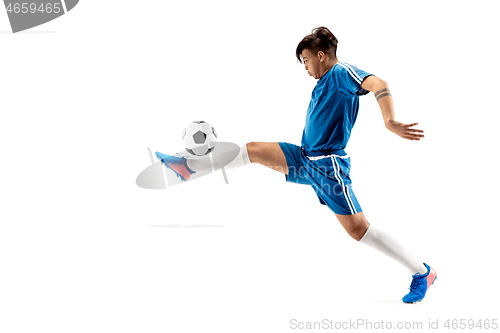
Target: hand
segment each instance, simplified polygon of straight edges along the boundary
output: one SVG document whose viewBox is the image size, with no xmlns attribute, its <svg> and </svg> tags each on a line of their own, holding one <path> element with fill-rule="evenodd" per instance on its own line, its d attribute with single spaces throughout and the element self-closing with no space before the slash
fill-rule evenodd
<svg viewBox="0 0 500 333">
<path fill-rule="evenodd" d="M 424 137 L 423 133 L 425 133 L 421 130 L 412 128 L 411 127 L 418 125 L 418 123 L 406 124 L 404 124 L 394 120 L 389 120 L 391 121 L 386 122 L 386 128 L 392 132 L 396 134 L 405 139 L 411 140 L 415 140 L 417 141 Z M 418 133 L 422 133 L 423 134 L 418 134 Z"/>
</svg>

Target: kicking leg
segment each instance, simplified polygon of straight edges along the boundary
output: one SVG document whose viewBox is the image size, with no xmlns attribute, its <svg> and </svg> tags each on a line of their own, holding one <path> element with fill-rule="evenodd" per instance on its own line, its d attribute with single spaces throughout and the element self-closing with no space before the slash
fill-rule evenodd
<svg viewBox="0 0 500 333">
<path fill-rule="evenodd" d="M 238 155 L 228 164 L 224 166 L 227 170 L 235 169 L 251 163 L 258 163 L 277 171 L 287 174 L 288 170 L 287 166 L 286 159 L 278 143 L 252 142 L 240 147 Z M 183 157 L 171 156 L 156 152 L 156 156 L 164 165 L 173 170 L 180 176 L 182 180 L 188 180 L 192 174 L 198 171 L 203 172 L 212 169 L 211 161 L 209 156 L 205 156 L 201 158 L 191 159 Z"/>
<path fill-rule="evenodd" d="M 231 161 L 227 164 L 228 157 L 223 155 L 218 157 L 220 159 L 217 163 L 224 167 L 226 170 L 230 170 L 238 168 L 251 163 L 248 156 L 247 145 L 242 145 L 239 149 L 238 155 Z M 211 166 L 210 156 L 203 156 L 205 157 L 194 159 L 187 159 L 187 163 L 189 167 L 195 171 L 207 171 L 212 170 L 212 164 Z M 227 153 L 235 153 L 233 151 Z"/>
<path fill-rule="evenodd" d="M 247 144 L 248 155 L 251 163 L 257 163 L 267 167 L 273 170 L 286 174 L 288 174 L 288 168 L 286 159 L 284 153 L 280 147 L 279 143 L 275 142 L 270 143 L 268 142 L 251 142 Z"/>
<path fill-rule="evenodd" d="M 265 166 L 279 172 L 286 174 L 289 173 L 285 156 L 277 142 L 273 143 L 263 142 L 251 142 L 240 147 L 240 153 L 229 163 L 224 167 L 229 170 L 238 168 L 251 163 L 257 163 Z M 187 164 L 193 171 L 203 171 L 211 169 L 210 161 L 208 156 L 198 159 L 188 159 Z"/>
</svg>

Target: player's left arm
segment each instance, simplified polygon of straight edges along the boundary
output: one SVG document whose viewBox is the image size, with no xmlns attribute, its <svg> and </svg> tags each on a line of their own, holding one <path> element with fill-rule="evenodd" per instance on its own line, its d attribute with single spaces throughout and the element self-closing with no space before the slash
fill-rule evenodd
<svg viewBox="0 0 500 333">
<path fill-rule="evenodd" d="M 411 140 L 419 140 L 424 137 L 422 130 L 411 128 L 419 124 L 418 123 L 406 124 L 396 121 L 395 116 L 393 99 L 387 83 L 381 79 L 371 74 L 370 76 L 366 77 L 361 84 L 361 88 L 368 90 L 374 93 L 383 115 L 385 125 L 387 129 L 403 138 Z"/>
</svg>

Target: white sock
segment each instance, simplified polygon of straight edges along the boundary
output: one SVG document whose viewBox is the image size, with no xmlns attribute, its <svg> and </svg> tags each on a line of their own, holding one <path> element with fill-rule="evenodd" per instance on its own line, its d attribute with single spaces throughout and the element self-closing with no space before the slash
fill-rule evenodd
<svg viewBox="0 0 500 333">
<path fill-rule="evenodd" d="M 390 235 L 370 225 L 365 234 L 360 240 L 359 242 L 374 248 L 390 257 L 398 262 L 408 269 L 409 269 L 413 276 L 418 272 L 423 275 L 428 271 L 421 261 L 416 260 L 405 248 Z"/>
<path fill-rule="evenodd" d="M 225 170 L 231 169 L 235 169 L 251 163 L 248 155 L 247 148 L 246 144 L 239 148 L 239 153 L 231 162 L 224 166 Z M 194 171 L 201 171 L 199 172 L 208 171 L 212 171 L 212 166 L 210 156 L 207 155 L 206 157 L 193 159 L 189 158 L 187 159 L 187 163 L 189 168 Z"/>
<path fill-rule="evenodd" d="M 240 147 L 240 151 L 236 158 L 224 167 L 226 169 L 235 169 L 251 163 L 250 159 L 249 158 L 247 149 L 247 145 L 246 144 Z"/>
</svg>

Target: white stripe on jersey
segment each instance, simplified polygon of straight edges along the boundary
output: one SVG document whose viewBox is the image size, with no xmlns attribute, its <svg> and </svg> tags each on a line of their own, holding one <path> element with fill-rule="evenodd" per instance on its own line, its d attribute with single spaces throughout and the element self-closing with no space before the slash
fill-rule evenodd
<svg viewBox="0 0 500 333">
<path fill-rule="evenodd" d="M 361 82 L 362 80 L 362 79 L 358 74 L 349 64 L 345 63 L 342 63 L 346 66 L 349 67 L 354 74 Z"/>
<path fill-rule="evenodd" d="M 343 63 L 339 63 L 340 65 L 346 69 L 354 80 L 360 84 L 361 84 L 361 79 L 352 69 L 351 67 Z M 354 73 L 354 75 L 353 76 L 353 71 Z"/>
</svg>

